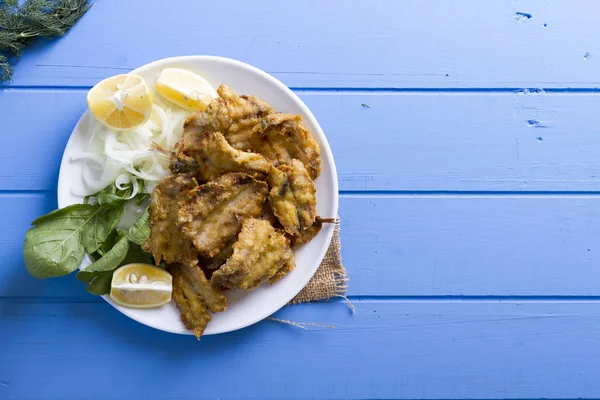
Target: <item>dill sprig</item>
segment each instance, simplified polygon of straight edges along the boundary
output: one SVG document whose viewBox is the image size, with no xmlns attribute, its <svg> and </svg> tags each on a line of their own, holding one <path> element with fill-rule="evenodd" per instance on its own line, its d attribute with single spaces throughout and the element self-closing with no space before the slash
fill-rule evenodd
<svg viewBox="0 0 600 400">
<path fill-rule="evenodd" d="M 11 75 L 12 77 L 13 70 L 9 63 L 8 58 L 3 55 L 0 54 L 0 81 L 4 82 L 5 81 L 10 81 Z"/>
<path fill-rule="evenodd" d="M 20 7 L 17 0 L 0 0 L 0 51 L 4 54 L 0 54 L 0 77 L 2 81 L 11 81 L 12 68 L 6 55 L 20 56 L 23 50 L 33 38 L 40 36 L 46 38 L 50 38 L 64 35 L 90 7 L 90 0 L 26 0 Z"/>
</svg>

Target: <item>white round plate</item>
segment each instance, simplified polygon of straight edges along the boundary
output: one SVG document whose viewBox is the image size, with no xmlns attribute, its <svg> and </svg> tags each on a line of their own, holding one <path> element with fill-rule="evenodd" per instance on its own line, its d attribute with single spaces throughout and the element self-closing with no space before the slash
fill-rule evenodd
<svg viewBox="0 0 600 400">
<path fill-rule="evenodd" d="M 320 177 L 316 179 L 317 197 L 317 213 L 323 217 L 336 217 L 338 209 L 338 185 L 335 164 L 328 142 L 316 119 L 304 103 L 285 85 L 270 75 L 250 65 L 230 59 L 210 56 L 183 56 L 154 61 L 131 72 L 141 75 L 152 89 L 160 72 L 167 67 L 179 67 L 195 72 L 204 77 L 216 88 L 222 84 L 226 84 L 239 94 L 254 95 L 270 104 L 276 111 L 301 115 L 307 128 L 314 136 L 321 146 L 322 169 Z M 296 268 L 280 281 L 273 285 L 266 284 L 251 292 L 233 290 L 226 293 L 228 304 L 226 311 L 214 314 L 204 333 L 206 335 L 228 332 L 249 326 L 271 315 L 290 301 L 308 282 L 319 266 L 327 250 L 334 232 L 334 224 L 326 224 L 318 236 L 296 250 Z M 83 192 L 82 163 L 71 161 L 71 154 L 82 150 L 87 138 L 92 117 L 87 110 L 73 130 L 62 159 L 58 184 L 58 204 L 60 208 L 83 202 L 82 198 L 72 194 Z M 192 334 L 181 322 L 178 310 L 173 302 L 157 309 L 137 309 L 125 308 L 112 303 L 108 296 L 104 296 L 105 300 L 127 316 L 145 325 L 168 332 L 183 334 Z M 90 259 L 86 256 L 80 268 L 89 265 Z"/>
</svg>

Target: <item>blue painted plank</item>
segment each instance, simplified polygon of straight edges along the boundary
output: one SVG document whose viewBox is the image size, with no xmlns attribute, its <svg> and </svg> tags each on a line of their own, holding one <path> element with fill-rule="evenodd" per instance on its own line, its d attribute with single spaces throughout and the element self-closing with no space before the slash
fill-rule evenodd
<svg viewBox="0 0 600 400">
<path fill-rule="evenodd" d="M 233 333 L 204 338 L 198 343 L 193 337 L 171 335 L 147 328 L 121 315 L 107 304 L 19 303 L 0 300 L 0 399 L 47 398 L 76 399 L 172 398 L 183 399 L 361 399 L 422 398 L 426 399 L 541 398 L 572 398 L 597 397 L 600 392 L 598 359 L 600 355 L 600 309 L 597 302 L 438 302 L 356 301 L 356 315 L 350 313 L 343 301 L 292 306 L 277 313 L 275 317 L 295 321 L 334 325 L 337 329 L 315 328 L 306 331 L 270 321 Z"/>
<path fill-rule="evenodd" d="M 585 94 L 467 94 L 445 95 L 433 93 L 421 94 L 403 94 L 362 92 L 344 93 L 299 92 L 319 120 L 331 144 L 337 164 L 341 191 L 600 191 L 600 139 L 596 128 L 600 123 L 600 96 Z M 62 150 L 78 118 L 85 109 L 85 91 L 6 91 L 0 93 L 0 131 L 7 132 L 0 146 L 0 190 L 55 190 Z M 27 158 L 23 159 L 23 152 L 14 149 L 27 149 Z"/>
<path fill-rule="evenodd" d="M 60 164 L 63 152 L 69 137 L 79 118 L 86 108 L 85 93 L 79 92 L 67 94 L 47 93 L 43 95 L 29 93 L 16 95 L 9 92 L 0 92 L 0 129 L 4 139 L 0 144 L 0 190 L 56 190 Z"/>
<path fill-rule="evenodd" d="M 340 213 L 342 220 L 342 255 L 350 276 L 349 295 L 357 296 L 589 296 L 598 294 L 600 255 L 597 239 L 600 235 L 600 211 L 597 206 L 599 196 L 471 196 L 389 196 L 343 195 L 340 202 Z M 4 265 L 0 270 L 0 296 L 34 296 L 90 299 L 74 276 L 40 281 L 29 276 L 23 265 L 21 251 L 23 236 L 31 220 L 55 206 L 54 195 L 0 195 L 0 210 L 5 210 L 0 231 L 0 255 Z"/>
<path fill-rule="evenodd" d="M 130 1 L 113 2 L 105 1 L 97 2 L 68 35 L 61 40 L 37 43 L 35 50 L 27 52 L 17 65 L 14 85 L 92 85 L 98 80 L 164 57 L 193 54 L 219 55 L 238 59 L 255 65 L 271 73 L 292 87 L 408 87 L 412 88 L 529 87 L 596 87 L 599 83 L 600 44 L 596 36 L 599 26 L 594 10 L 599 6 L 582 0 L 548 6 L 544 0 L 492 2 L 439 0 L 426 2 L 380 0 L 368 2 L 340 0 L 328 1 L 312 0 L 299 2 L 257 1 L 176 1 L 154 0 L 142 3 Z"/>
</svg>

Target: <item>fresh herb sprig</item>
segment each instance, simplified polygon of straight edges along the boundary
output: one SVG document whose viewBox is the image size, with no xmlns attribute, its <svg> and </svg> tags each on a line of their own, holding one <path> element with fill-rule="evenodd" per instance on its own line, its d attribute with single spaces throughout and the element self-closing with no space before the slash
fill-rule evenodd
<svg viewBox="0 0 600 400">
<path fill-rule="evenodd" d="M 49 213 L 33 221 L 33 227 L 26 233 L 23 252 L 26 267 L 31 275 L 40 279 L 67 275 L 77 269 L 81 263 L 85 253 L 90 254 L 94 262 L 83 271 L 78 272 L 77 278 L 86 285 L 86 289 L 92 294 L 101 295 L 109 292 L 113 271 L 119 266 L 134 262 L 152 263 L 151 255 L 142 250 L 141 246 L 148 238 L 150 231 L 149 215 L 147 207 L 127 232 L 116 228 L 123 214 L 125 205 L 128 201 L 140 204 L 147 194 L 139 193 L 131 198 L 133 188 L 118 189 L 114 184 L 85 199 L 84 204 L 75 204 Z"/>
<path fill-rule="evenodd" d="M 38 37 L 50 38 L 64 35 L 90 7 L 91 3 L 87 0 L 27 0 L 20 6 L 18 0 L 0 0 L 0 50 L 4 54 L 0 54 L 0 78 L 4 81 L 10 81 L 12 74 L 12 68 L 7 56 L 20 56 L 23 50 L 33 38 Z"/>
</svg>

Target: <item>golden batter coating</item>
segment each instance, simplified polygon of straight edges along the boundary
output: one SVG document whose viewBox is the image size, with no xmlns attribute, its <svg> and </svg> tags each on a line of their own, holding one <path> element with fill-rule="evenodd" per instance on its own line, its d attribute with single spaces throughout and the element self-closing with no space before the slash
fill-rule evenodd
<svg viewBox="0 0 600 400">
<path fill-rule="evenodd" d="M 187 329 L 191 329 L 197 338 L 200 338 L 212 317 L 209 312 L 220 312 L 225 310 L 227 305 L 227 300 L 218 289 L 213 288 L 209 283 L 201 269 L 197 266 L 186 266 L 178 264 L 173 264 L 168 267 L 169 272 L 173 275 L 173 298 L 180 311 L 181 319 Z"/>
<path fill-rule="evenodd" d="M 312 225 L 295 236 L 289 236 L 293 247 L 310 242 L 314 237 L 316 237 L 321 230 L 324 223 L 335 223 L 335 218 L 322 218 L 317 216 L 313 224 Z"/>
<path fill-rule="evenodd" d="M 265 182 L 259 181 L 244 173 L 229 173 L 196 188 L 191 192 L 189 197 L 182 199 L 180 205 L 178 222 L 184 235 L 193 241 L 194 246 L 202 257 L 214 257 L 226 248 L 229 243 L 235 240 L 245 219 L 259 217 L 268 193 L 268 187 Z"/>
<path fill-rule="evenodd" d="M 227 307 L 227 298 L 211 286 L 202 270 L 197 266 L 192 267 L 180 265 L 180 270 L 185 280 L 190 283 L 193 288 L 203 300 L 212 313 L 224 311 Z"/>
<path fill-rule="evenodd" d="M 293 257 L 285 263 L 284 264 L 268 281 L 269 284 L 273 284 L 280 280 L 281 279 L 294 269 L 296 265 L 295 262 L 295 258 Z"/>
<path fill-rule="evenodd" d="M 233 253 L 233 246 L 234 242 L 232 241 L 220 252 L 216 256 L 208 258 L 203 259 L 202 265 L 205 271 L 215 270 L 222 266 Z"/>
<path fill-rule="evenodd" d="M 271 107 L 266 103 L 258 99 L 254 96 L 249 96 L 243 95 L 239 96 L 226 86 L 222 85 L 218 90 L 219 95 L 223 103 L 227 104 L 227 108 L 231 117 L 231 123 L 227 129 L 222 132 L 231 146 L 239 150 L 248 151 L 252 150 L 250 139 L 253 129 L 261 120 L 265 116 L 272 112 Z"/>
<path fill-rule="evenodd" d="M 260 154 L 247 152 L 235 149 L 230 145 L 222 134 L 218 132 L 210 132 L 208 131 L 194 136 L 194 141 L 190 140 L 185 148 L 183 156 L 175 157 L 176 161 L 171 160 L 171 166 L 175 162 L 175 167 L 180 162 L 192 169 L 197 168 L 196 175 L 200 181 L 211 181 L 226 173 L 233 172 L 244 172 L 254 177 L 263 178 L 268 172 L 273 164 Z M 181 165 L 177 169 L 181 171 Z"/>
<path fill-rule="evenodd" d="M 298 234 L 290 237 L 293 247 L 310 242 L 313 238 L 317 236 L 320 231 L 321 231 L 323 224 L 322 220 L 318 216 L 312 225 Z"/>
<path fill-rule="evenodd" d="M 281 229 L 282 227 L 274 213 L 271 207 L 270 202 L 266 201 L 263 207 L 263 209 L 261 213 L 258 218 L 258 219 L 262 219 L 268 221 L 274 227 L 278 229 Z"/>
<path fill-rule="evenodd" d="M 208 323 L 212 320 L 212 316 L 208 313 L 208 307 L 194 291 L 192 287 L 182 276 L 172 272 L 173 276 L 173 286 L 172 297 L 176 304 L 180 312 L 180 318 L 186 328 L 192 330 L 198 340 L 202 335 Z"/>
<path fill-rule="evenodd" d="M 253 128 L 259 123 L 262 118 L 272 112 L 271 106 L 253 96 L 238 95 L 225 85 L 221 85 L 217 90 L 219 98 L 214 99 L 204 111 L 196 112 L 186 120 L 180 144 L 184 148 L 192 148 L 196 135 L 206 132 L 221 132 L 233 147 L 239 150 L 251 150 L 249 139 Z"/>
<path fill-rule="evenodd" d="M 178 226 L 179 202 L 186 194 L 197 186 L 195 179 L 189 175 L 180 174 L 166 177 L 155 187 L 151 196 L 149 209 L 151 230 L 147 241 L 143 246 L 144 251 L 151 252 L 158 266 L 162 260 L 168 263 L 180 263 L 188 265 L 195 265 L 198 261 L 198 255 L 190 239 L 182 234 Z"/>
<path fill-rule="evenodd" d="M 283 233 L 277 231 L 268 221 L 257 219 L 246 219 L 243 224 L 237 241 L 233 246 L 233 254 L 221 268 L 212 274 L 211 283 L 214 287 L 235 287 L 247 290 L 253 290 L 261 284 L 271 279 L 276 282 L 295 267 L 294 254 L 290 246 L 290 242 Z"/>
<path fill-rule="evenodd" d="M 185 121 L 183 135 L 175 147 L 175 152 L 171 156 L 170 168 L 173 173 L 194 173 L 200 181 L 210 181 L 225 173 L 232 172 L 245 172 L 257 177 L 263 177 L 268 173 L 271 163 L 259 154 L 246 152 L 251 150 L 249 138 L 254 128 L 264 116 L 268 115 L 272 110 L 268 104 L 252 96 L 239 96 L 223 84 L 218 90 L 219 98 L 214 99 L 205 110 L 196 112 Z"/>
<path fill-rule="evenodd" d="M 273 167 L 270 172 L 268 178 L 268 182 L 270 187 L 269 200 L 273 212 L 287 233 L 294 236 L 298 235 L 303 231 L 313 225 L 316 217 L 316 190 L 315 185 L 303 163 L 296 159 L 291 160 L 291 166 L 283 165 L 277 168 Z"/>
<path fill-rule="evenodd" d="M 253 129 L 253 134 L 250 138 L 250 142 L 254 151 L 261 154 L 268 159 L 276 162 L 277 165 L 283 164 L 291 165 L 293 159 L 298 159 L 304 164 L 312 179 L 316 179 L 320 173 L 320 147 L 312 135 L 305 127 L 300 116 L 280 113 L 272 113 L 263 118 L 260 123 Z"/>
</svg>

